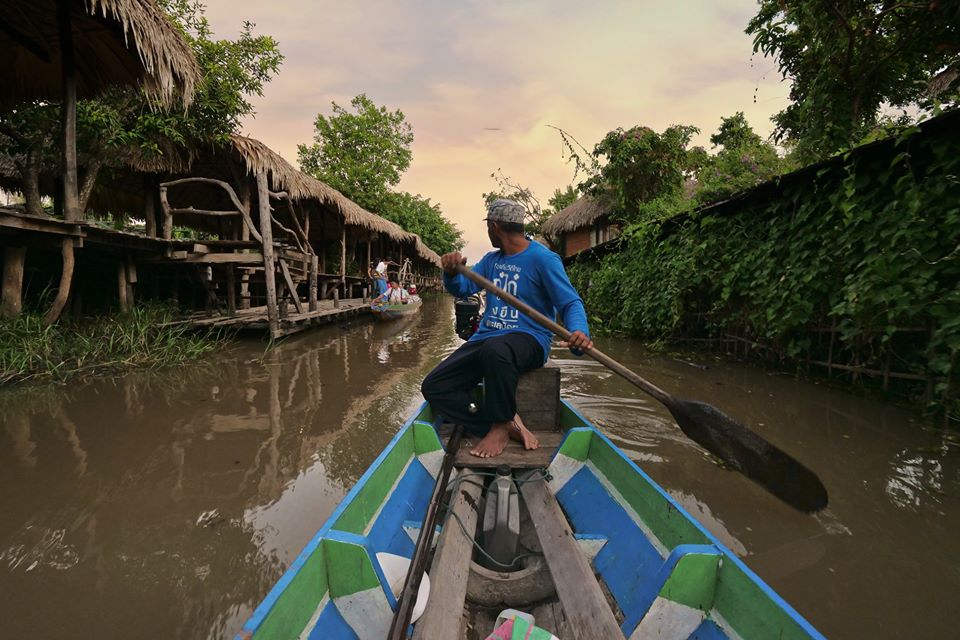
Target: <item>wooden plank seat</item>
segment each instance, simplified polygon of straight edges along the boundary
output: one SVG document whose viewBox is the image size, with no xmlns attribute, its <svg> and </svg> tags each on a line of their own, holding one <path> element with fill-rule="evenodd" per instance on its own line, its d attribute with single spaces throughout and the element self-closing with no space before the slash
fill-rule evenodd
<svg viewBox="0 0 960 640">
<path fill-rule="evenodd" d="M 479 442 L 479 438 L 475 436 L 465 436 L 455 461 L 455 466 L 459 468 L 494 468 L 504 464 L 516 470 L 525 469 L 547 468 L 563 438 L 563 434 L 555 431 L 533 431 L 540 442 L 539 448 L 529 451 L 523 449 L 522 445 L 518 442 L 511 440 L 503 452 L 498 456 L 487 458 L 481 458 L 470 454 L 470 450 Z"/>
<path fill-rule="evenodd" d="M 472 553 L 473 536 L 478 522 L 478 506 L 482 490 L 482 478 L 465 470 L 456 484 L 451 507 L 471 536 L 467 536 L 453 517 L 448 517 L 441 532 L 436 552 L 429 571 L 431 586 L 430 595 L 423 615 L 414 626 L 413 640 L 453 639 L 462 637 L 463 614 Z"/>
<path fill-rule="evenodd" d="M 624 637 L 622 632 L 587 559 L 577 545 L 570 527 L 555 497 L 542 478 L 537 479 L 532 473 L 528 480 L 520 483 L 520 489 L 539 539 L 565 615 L 574 636 L 566 640 L 611 640 Z"/>
</svg>

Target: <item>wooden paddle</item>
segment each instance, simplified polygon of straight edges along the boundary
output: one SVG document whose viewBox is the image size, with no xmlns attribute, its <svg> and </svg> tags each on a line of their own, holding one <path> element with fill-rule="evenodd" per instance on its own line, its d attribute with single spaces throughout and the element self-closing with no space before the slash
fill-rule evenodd
<svg viewBox="0 0 960 640">
<path fill-rule="evenodd" d="M 443 498 L 462 438 L 463 427 L 457 424 L 447 443 L 447 448 L 420 531 L 407 575 L 397 603 L 387 640 L 402 640 L 406 638 L 421 582 L 436 526 L 440 504 Z"/>
<path fill-rule="evenodd" d="M 731 467 L 737 470 L 794 508 L 807 513 L 817 512 L 826 507 L 828 502 L 827 491 L 818 477 L 805 466 L 740 423 L 709 404 L 675 397 L 651 383 L 594 347 L 585 353 L 664 404 L 673 416 L 682 432 Z M 569 340 L 571 332 L 480 275 L 462 265 L 457 265 L 457 271 L 485 290 L 523 313 L 564 340 Z"/>
</svg>

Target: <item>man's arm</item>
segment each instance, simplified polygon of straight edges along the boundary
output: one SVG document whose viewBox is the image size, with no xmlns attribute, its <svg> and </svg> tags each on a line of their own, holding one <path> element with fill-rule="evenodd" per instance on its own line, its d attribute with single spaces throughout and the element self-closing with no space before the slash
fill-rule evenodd
<svg viewBox="0 0 960 640">
<path fill-rule="evenodd" d="M 542 273 L 543 283 L 546 288 L 552 304 L 558 311 L 563 324 L 572 334 L 569 345 L 574 355 L 582 355 L 582 351 L 592 348 L 592 343 L 584 305 L 582 300 L 570 281 L 565 271 L 561 260 L 558 255 L 551 252 L 548 258 L 543 265 Z"/>
<path fill-rule="evenodd" d="M 466 297 L 477 293 L 481 288 L 461 274 L 456 272 L 456 265 L 465 264 L 466 260 L 459 252 L 454 252 L 443 255 L 441 259 L 443 270 L 443 283 L 447 291 L 456 297 Z M 485 264 L 486 256 L 473 268 L 483 276 L 483 265 Z"/>
</svg>

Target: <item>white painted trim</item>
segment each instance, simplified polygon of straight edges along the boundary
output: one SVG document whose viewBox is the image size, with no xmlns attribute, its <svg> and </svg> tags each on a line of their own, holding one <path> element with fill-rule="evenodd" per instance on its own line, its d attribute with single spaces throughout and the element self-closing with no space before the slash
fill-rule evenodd
<svg viewBox="0 0 960 640">
<path fill-rule="evenodd" d="M 609 540 L 605 538 L 599 539 L 594 538 L 590 539 L 586 539 L 576 538 L 575 541 L 583 554 L 591 565 L 598 554 Z"/>
<path fill-rule="evenodd" d="M 703 611 L 688 606 L 662 597 L 658 596 L 640 623 L 630 636 L 630 640 L 653 639 L 685 640 L 697 629 L 706 617 Z"/>
<path fill-rule="evenodd" d="M 382 588 L 379 586 L 346 596 L 334 598 L 334 603 L 341 615 L 360 640 L 382 640 L 388 635 L 393 613 Z"/>
<path fill-rule="evenodd" d="M 557 453 L 551 462 L 547 470 L 551 477 L 548 487 L 555 496 L 577 472 L 584 466 L 584 462 L 570 457 L 561 453 Z"/>
<path fill-rule="evenodd" d="M 307 640 L 314 629 L 323 610 L 330 601 L 329 593 L 324 595 L 299 637 L 299 640 Z"/>
<path fill-rule="evenodd" d="M 401 471 L 398 475 L 390 489 L 384 497 L 376 512 L 372 516 L 365 527 L 363 535 L 368 536 L 383 509 L 396 490 L 399 484 L 404 478 L 415 456 L 411 456 Z"/>
<path fill-rule="evenodd" d="M 438 477 L 440 472 L 445 454 L 444 450 L 436 450 L 434 451 L 418 454 L 417 453 L 417 458 L 434 479 Z"/>
</svg>

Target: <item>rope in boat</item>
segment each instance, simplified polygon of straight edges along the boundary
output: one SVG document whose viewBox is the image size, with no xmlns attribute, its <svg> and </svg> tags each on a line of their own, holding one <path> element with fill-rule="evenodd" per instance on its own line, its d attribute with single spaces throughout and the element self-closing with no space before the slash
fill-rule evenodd
<svg viewBox="0 0 960 640">
<path fill-rule="evenodd" d="M 516 556 L 507 564 L 501 563 L 489 555 L 469 532 L 460 518 L 451 507 L 452 499 L 446 503 L 447 512 L 441 526 L 444 527 L 451 516 L 456 520 L 461 530 L 474 546 L 489 562 L 505 569 L 512 569 L 518 561 L 526 557 L 543 556 L 542 552 L 530 551 Z M 461 484 L 467 483 L 485 489 L 484 483 L 465 478 L 461 472 L 451 484 L 451 496 L 455 495 Z M 534 473 L 523 479 L 513 479 L 516 484 L 520 485 L 530 482 L 544 480 L 549 481 L 553 477 L 544 469 L 536 469 L 540 476 L 536 478 Z M 472 475 L 494 477 L 498 474 L 492 472 L 470 471 Z"/>
</svg>

